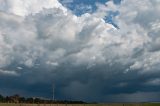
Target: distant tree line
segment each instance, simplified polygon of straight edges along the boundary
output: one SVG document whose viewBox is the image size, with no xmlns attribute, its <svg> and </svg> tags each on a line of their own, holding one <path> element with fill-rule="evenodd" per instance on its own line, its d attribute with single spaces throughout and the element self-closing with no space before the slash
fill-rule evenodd
<svg viewBox="0 0 160 106">
<path fill-rule="evenodd" d="M 56 104 L 85 104 L 85 102 L 81 101 L 74 101 L 60 100 L 48 100 L 36 97 L 35 99 L 35 97 L 33 98 L 34 97 L 28 98 L 22 97 L 17 94 L 16 94 L 12 96 L 7 96 L 5 97 L 0 94 L 0 103 L 25 103 L 40 104 L 44 103 L 47 104 L 53 104 L 51 103 Z"/>
</svg>

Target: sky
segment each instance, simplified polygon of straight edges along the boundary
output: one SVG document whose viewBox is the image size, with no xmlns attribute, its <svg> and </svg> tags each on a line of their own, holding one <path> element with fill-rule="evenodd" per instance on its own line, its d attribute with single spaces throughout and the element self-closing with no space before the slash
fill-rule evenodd
<svg viewBox="0 0 160 106">
<path fill-rule="evenodd" d="M 160 101 L 160 29 L 160 0 L 114 0 L 62 0 L 0 0 L 0 94 L 7 95 L 19 94 L 19 95 L 27 97 L 37 97 L 52 98 L 52 87 L 54 84 L 55 92 L 55 98 L 62 100 L 80 100 L 88 102 L 139 102 Z"/>
</svg>

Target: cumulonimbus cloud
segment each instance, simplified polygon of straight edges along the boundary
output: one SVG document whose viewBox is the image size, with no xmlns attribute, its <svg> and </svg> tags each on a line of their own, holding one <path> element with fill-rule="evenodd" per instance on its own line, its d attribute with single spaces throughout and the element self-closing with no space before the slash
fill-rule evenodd
<svg viewBox="0 0 160 106">
<path fill-rule="evenodd" d="M 35 0 L 0 0 L 0 66 L 1 72 L 5 73 L 4 76 L 11 70 L 15 70 L 15 72 L 11 71 L 14 75 L 18 74 L 17 77 L 29 85 L 40 83 L 46 84 L 50 84 L 53 79 L 60 89 L 59 92 L 61 92 L 60 97 L 66 96 L 70 96 L 70 98 L 93 100 L 97 99 L 97 100 L 101 99 L 105 100 L 105 95 L 112 94 L 118 89 L 120 90 L 114 94 L 125 93 L 134 93 L 138 90 L 146 91 L 140 88 L 145 85 L 145 83 L 156 77 L 160 77 L 155 73 L 159 73 L 160 53 L 160 34 L 159 36 L 160 15 L 156 14 L 160 12 L 160 4 L 158 0 L 151 1 L 147 0 L 141 0 L 143 1 L 135 0 L 133 1 L 125 0 L 119 5 L 115 5 L 111 2 L 101 5 L 97 11 L 93 13 L 87 13 L 80 16 L 76 16 L 69 10 L 63 6 L 56 0 L 41 0 L 43 1 Z M 114 20 L 119 27 L 119 29 L 117 29 L 110 24 L 105 22 L 104 17 L 108 11 L 119 11 L 119 15 L 114 18 Z M 142 76 L 147 75 L 143 80 L 136 83 L 137 79 L 137 76 Z M 127 90 L 134 85 L 138 87 L 132 90 Z M 79 88 L 79 92 L 77 95 L 75 90 Z M 153 76 L 147 77 L 151 72 Z M 152 93 L 152 89 L 147 91 Z M 94 97 L 89 97 L 86 95 L 91 95 Z M 44 75 L 48 76 L 47 80 Z M 114 79 L 116 75 L 118 79 Z M 95 97 L 95 95 L 99 95 L 99 97 Z M 31 76 L 36 75 L 36 78 Z M 109 89 L 113 87 L 113 90 Z M 82 95 L 79 98 L 78 95 Z M 91 90 L 89 89 L 95 87 Z"/>
</svg>

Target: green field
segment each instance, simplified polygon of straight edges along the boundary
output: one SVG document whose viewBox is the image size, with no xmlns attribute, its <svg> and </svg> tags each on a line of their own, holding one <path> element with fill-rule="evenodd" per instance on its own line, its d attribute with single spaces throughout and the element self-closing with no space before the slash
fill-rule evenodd
<svg viewBox="0 0 160 106">
<path fill-rule="evenodd" d="M 21 104 L 7 103 L 0 103 L 0 106 L 160 106 L 160 103 L 141 103 L 137 104 L 139 103 L 135 104 L 137 103 L 133 104 L 128 104 L 130 103 L 122 104 L 118 104 L 114 103 L 108 104 Z"/>
</svg>

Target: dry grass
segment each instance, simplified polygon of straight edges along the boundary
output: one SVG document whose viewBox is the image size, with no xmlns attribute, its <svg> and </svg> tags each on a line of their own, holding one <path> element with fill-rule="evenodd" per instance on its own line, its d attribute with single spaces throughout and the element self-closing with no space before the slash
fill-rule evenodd
<svg viewBox="0 0 160 106">
<path fill-rule="evenodd" d="M 160 106 L 160 104 L 157 103 L 153 104 L 146 103 L 144 104 L 21 104 L 7 103 L 1 103 L 0 106 Z"/>
</svg>

